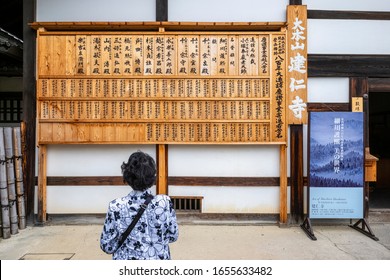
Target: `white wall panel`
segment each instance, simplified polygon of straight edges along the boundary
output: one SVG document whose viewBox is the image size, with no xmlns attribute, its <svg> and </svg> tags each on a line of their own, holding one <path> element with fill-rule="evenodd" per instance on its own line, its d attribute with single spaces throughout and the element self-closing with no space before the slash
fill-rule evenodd
<svg viewBox="0 0 390 280">
<path fill-rule="evenodd" d="M 168 17 L 170 21 L 186 21 L 221 22 L 247 22 L 251 21 L 266 22 L 282 22 L 286 21 L 286 7 L 290 1 L 286 0 L 279 0 L 275 1 L 263 0 L 195 0 L 169 0 L 168 9 Z"/>
<path fill-rule="evenodd" d="M 121 164 L 125 161 L 127 161 L 130 155 L 138 150 L 140 150 L 147 153 L 155 159 L 155 145 L 48 145 L 47 154 L 47 176 L 121 176 Z"/>
<path fill-rule="evenodd" d="M 155 21 L 156 15 L 156 9 L 155 0 L 109 0 L 111 1 L 102 0 L 37 0 L 37 21 L 47 21 L 51 22 L 60 21 Z"/>
<path fill-rule="evenodd" d="M 323 10 L 339 10 L 372 11 L 390 11 L 390 0 L 321 0 L 302 0 L 302 4 L 308 6 L 308 9 Z"/>
<path fill-rule="evenodd" d="M 203 196 L 203 213 L 261 213 L 272 214 L 279 213 L 279 187 L 206 187 L 198 186 L 200 187 L 186 186 L 169 186 L 169 195 L 174 196 Z"/>
<path fill-rule="evenodd" d="M 349 103 L 349 78 L 308 78 L 308 102 L 321 103 Z"/>
<path fill-rule="evenodd" d="M 195 145 L 171 145 L 169 148 L 169 164 L 168 168 L 169 176 L 203 176 L 252 177 L 279 177 L 279 146 L 272 146 L 266 145 L 262 146 L 254 145 Z"/>
<path fill-rule="evenodd" d="M 106 213 L 109 202 L 117 198 L 127 195 L 132 189 L 128 186 L 75 186 L 71 187 L 67 186 L 48 186 L 47 191 L 47 214 L 71 214 Z M 152 187 L 152 192 L 155 193 L 155 187 Z"/>
<path fill-rule="evenodd" d="M 313 54 L 390 54 L 390 36 L 387 35 L 390 28 L 390 21 L 376 20 L 334 20 L 308 19 L 308 53 Z"/>
</svg>

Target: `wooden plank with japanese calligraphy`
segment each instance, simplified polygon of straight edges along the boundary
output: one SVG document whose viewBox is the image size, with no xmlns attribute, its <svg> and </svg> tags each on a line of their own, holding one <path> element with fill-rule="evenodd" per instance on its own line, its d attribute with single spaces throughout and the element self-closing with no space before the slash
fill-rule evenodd
<svg viewBox="0 0 390 280">
<path fill-rule="evenodd" d="M 287 118 L 288 124 L 307 124 L 307 77 L 307 8 L 303 5 L 291 5 L 287 7 L 287 13 L 288 29 L 287 34 L 288 60 L 287 59 L 288 68 L 286 80 L 288 86 L 287 91 Z"/>
<path fill-rule="evenodd" d="M 263 112 L 268 116 L 267 110 L 271 109 L 271 140 L 277 142 L 286 140 L 286 126 L 285 117 L 286 113 L 285 110 L 286 104 L 285 81 L 286 71 L 285 67 L 286 55 L 286 39 L 284 35 L 271 35 L 272 51 L 272 68 L 273 70 L 271 84 L 272 85 L 271 96 L 272 96 L 270 104 L 271 108 L 267 107 L 264 103 Z"/>
<path fill-rule="evenodd" d="M 89 58 L 88 60 L 90 50 L 88 49 L 90 36 L 82 35 L 76 35 L 76 42 L 75 40 L 76 46 L 76 74 L 79 75 L 88 75 L 89 73 Z"/>
</svg>

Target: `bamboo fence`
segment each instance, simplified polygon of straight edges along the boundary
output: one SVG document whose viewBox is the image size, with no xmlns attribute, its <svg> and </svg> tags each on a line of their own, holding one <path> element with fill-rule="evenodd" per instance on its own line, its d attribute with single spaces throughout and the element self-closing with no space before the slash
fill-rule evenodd
<svg viewBox="0 0 390 280">
<path fill-rule="evenodd" d="M 0 127 L 0 188 L 1 210 L 1 234 L 4 239 L 9 238 L 13 235 L 18 233 L 20 229 L 26 228 L 25 201 L 23 179 L 21 145 L 21 135 L 19 127 Z"/>
</svg>

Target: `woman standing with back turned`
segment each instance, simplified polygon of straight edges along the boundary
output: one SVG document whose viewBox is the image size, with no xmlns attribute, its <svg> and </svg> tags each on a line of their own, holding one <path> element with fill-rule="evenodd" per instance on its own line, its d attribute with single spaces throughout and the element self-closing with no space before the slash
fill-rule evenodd
<svg viewBox="0 0 390 280">
<path fill-rule="evenodd" d="M 100 241 L 100 246 L 102 250 L 108 254 L 112 254 L 114 260 L 166 260 L 171 258 L 168 244 L 178 239 L 178 228 L 175 211 L 168 195 L 155 195 L 146 207 L 144 204 L 148 197 L 152 195 L 150 189 L 155 183 L 156 179 L 156 165 L 154 159 L 145 153 L 138 151 L 131 155 L 127 163 L 123 162 L 121 167 L 124 181 L 133 189 L 127 196 L 115 199 L 109 203 L 109 205 Z M 146 209 L 122 245 L 119 244 L 119 239 L 132 222 L 141 207 Z"/>
</svg>

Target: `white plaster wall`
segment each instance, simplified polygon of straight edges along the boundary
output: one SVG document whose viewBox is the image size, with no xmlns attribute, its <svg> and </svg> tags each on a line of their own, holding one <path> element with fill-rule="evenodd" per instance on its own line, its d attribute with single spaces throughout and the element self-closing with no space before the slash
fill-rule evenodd
<svg viewBox="0 0 390 280">
<path fill-rule="evenodd" d="M 155 145 L 47 145 L 47 176 L 121 176 L 121 167 L 122 162 L 127 161 L 131 153 L 140 150 L 156 158 Z M 69 213 L 102 213 L 106 212 L 109 201 L 125 195 L 131 191 L 131 188 L 127 186 L 48 186 L 47 191 L 47 212 L 52 214 Z M 155 192 L 155 187 L 152 188 L 153 192 Z"/>
<path fill-rule="evenodd" d="M 121 171 L 120 167 L 123 161 L 127 161 L 131 153 L 140 150 L 147 153 L 155 158 L 155 145 L 47 145 L 47 176 L 121 176 Z"/>
<path fill-rule="evenodd" d="M 210 176 L 233 177 L 279 177 L 279 146 L 241 145 L 171 145 L 169 148 L 169 164 L 168 168 L 169 176 Z"/>
<path fill-rule="evenodd" d="M 202 209 L 203 213 L 257 213 L 278 214 L 280 202 L 279 199 L 279 187 L 263 187 L 259 188 L 253 187 L 231 187 L 183 186 L 169 186 L 169 194 L 173 196 L 203 196 Z M 288 210 L 290 205 L 288 201 Z M 288 190 L 288 196 L 289 194 L 289 188 Z"/>
<path fill-rule="evenodd" d="M 168 170 L 169 176 L 210 176 L 233 177 L 279 177 L 279 146 L 227 145 L 173 145 L 169 147 L 169 163 Z M 279 187 L 270 186 L 264 187 L 198 186 L 169 186 L 169 195 L 176 196 L 204 196 L 202 208 L 203 213 L 279 213 Z"/>
<path fill-rule="evenodd" d="M 308 6 L 308 9 L 323 10 L 340 10 L 361 11 L 390 11 L 390 1 L 386 0 L 302 0 L 302 4 Z"/>
<path fill-rule="evenodd" d="M 321 103 L 349 103 L 349 78 L 324 78 L 308 78 L 308 102 Z"/>
<path fill-rule="evenodd" d="M 390 36 L 387 35 L 390 28 L 390 21 L 378 20 L 336 20 L 308 19 L 308 53 L 313 54 L 390 54 Z"/>
<path fill-rule="evenodd" d="M 196 0 L 169 0 L 168 7 L 168 19 L 171 21 L 188 21 L 211 22 L 282 22 L 286 21 L 286 7 L 290 1 L 286 0 L 273 0 L 272 3 L 268 0 Z"/>
<path fill-rule="evenodd" d="M 47 191 L 47 213 L 52 214 L 87 214 L 106 213 L 109 202 L 119 197 L 127 195 L 132 189 L 128 186 L 48 186 Z M 151 192 L 155 193 L 155 187 L 153 187 Z"/>
<path fill-rule="evenodd" d="M 168 150 L 169 162 L 168 171 L 170 176 L 214 176 L 255 177 L 279 177 L 279 146 L 221 145 L 171 145 Z M 127 160 L 131 153 L 140 150 L 146 152 L 156 159 L 155 149 L 154 145 L 48 145 L 47 154 L 47 176 L 121 176 L 120 166 L 122 162 Z M 203 187 L 169 186 L 169 195 L 200 195 L 205 197 L 203 207 L 204 213 L 279 213 L 279 187 L 273 187 Z M 109 201 L 117 197 L 126 195 L 131 189 L 126 186 L 48 186 L 47 193 L 47 212 L 52 214 L 67 213 L 105 213 Z"/>
<path fill-rule="evenodd" d="M 156 15 L 156 0 L 109 0 L 111 1 L 102 0 L 37 0 L 37 9 L 36 20 L 41 22 L 70 21 L 155 21 Z"/>
</svg>

